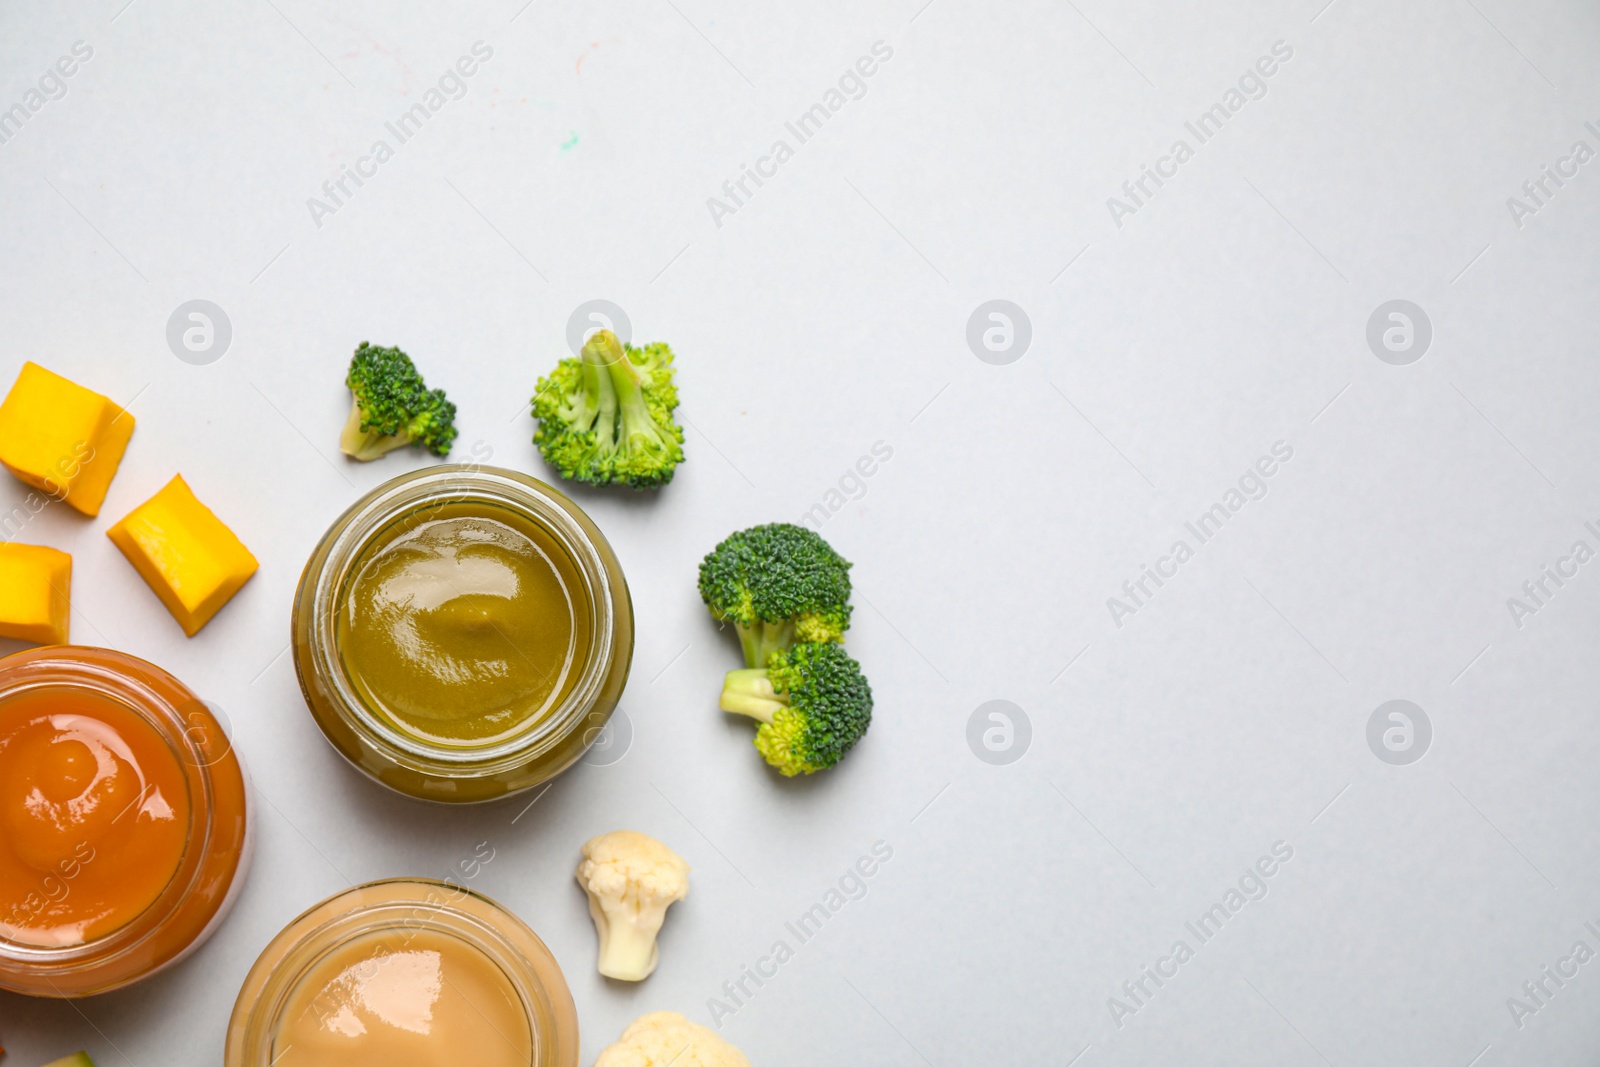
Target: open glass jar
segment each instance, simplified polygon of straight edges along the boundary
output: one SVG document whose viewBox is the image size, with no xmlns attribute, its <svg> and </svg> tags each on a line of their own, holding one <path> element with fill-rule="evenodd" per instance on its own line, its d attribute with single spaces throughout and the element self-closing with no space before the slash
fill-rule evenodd
<svg viewBox="0 0 1600 1067">
<path fill-rule="evenodd" d="M 406 795 L 449 803 L 492 800 L 542 783 L 572 765 L 599 736 L 621 696 L 632 663 L 633 619 L 630 594 L 616 556 L 594 522 L 567 497 L 536 479 L 508 470 L 448 464 L 401 475 L 367 494 L 335 522 L 312 553 L 299 584 L 292 624 L 297 673 L 311 713 L 333 746 L 365 774 Z"/>
<path fill-rule="evenodd" d="M 568 986 L 551 952 L 530 928 L 493 901 L 455 884 L 425 879 L 394 879 L 361 885 L 330 897 L 291 922 L 263 951 L 242 986 L 227 1030 L 225 1067 L 319 1067 L 358 1062 L 404 1067 L 420 1064 L 470 1063 L 480 1067 L 576 1067 L 579 1051 L 576 1011 Z"/>
<path fill-rule="evenodd" d="M 19 652 L 0 661 L 0 879 L 0 988 L 35 996 L 76 997 L 116 990 L 176 963 L 205 941 L 227 913 L 248 869 L 249 807 L 243 769 L 213 711 L 173 676 L 143 660 L 101 648 L 56 646 Z"/>
</svg>

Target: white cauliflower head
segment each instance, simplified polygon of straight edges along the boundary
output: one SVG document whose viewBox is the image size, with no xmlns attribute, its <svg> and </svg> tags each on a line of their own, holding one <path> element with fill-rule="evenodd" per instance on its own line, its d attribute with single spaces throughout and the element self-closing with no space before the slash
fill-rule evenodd
<svg viewBox="0 0 1600 1067">
<path fill-rule="evenodd" d="M 583 861 L 577 866 L 576 877 L 588 896 L 589 908 L 599 936 L 599 972 L 609 978 L 640 982 L 656 970 L 659 954 L 656 939 L 669 905 L 687 896 L 689 865 L 660 841 L 638 832 L 618 830 L 591 839 L 582 847 Z"/>
<path fill-rule="evenodd" d="M 750 1062 L 740 1051 L 708 1028 L 692 1022 L 676 1012 L 662 1011 L 644 1015 L 629 1025 L 616 1043 L 605 1049 L 596 1060 L 594 1067 L 730 1067 L 750 1067 Z"/>
</svg>

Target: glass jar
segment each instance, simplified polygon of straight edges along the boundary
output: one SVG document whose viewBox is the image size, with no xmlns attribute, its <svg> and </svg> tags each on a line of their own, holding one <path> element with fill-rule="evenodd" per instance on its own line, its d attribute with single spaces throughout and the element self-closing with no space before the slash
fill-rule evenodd
<svg viewBox="0 0 1600 1067">
<path fill-rule="evenodd" d="M 538 785 L 572 765 L 599 736 L 619 700 L 630 670 L 633 647 L 633 612 L 628 587 L 614 552 L 594 522 L 566 496 L 532 477 L 504 469 L 445 464 L 402 475 L 369 492 L 334 522 L 308 559 L 296 596 L 292 624 L 296 669 L 309 708 L 326 737 L 355 767 L 392 789 L 414 797 L 443 802 L 488 801 Z M 470 521 L 473 517 L 535 533 L 572 579 L 566 593 L 575 645 L 584 649 L 546 708 L 517 726 L 486 737 L 441 738 L 418 732 L 384 711 L 368 685 L 351 666 L 352 618 L 358 617 L 367 569 L 386 546 L 448 521 Z M 427 694 L 443 715 L 453 703 L 441 685 Z"/>
<path fill-rule="evenodd" d="M 79 997 L 119 989 L 177 963 L 206 940 L 228 912 L 248 870 L 250 811 L 243 767 L 211 709 L 177 679 L 146 661 L 99 647 L 54 646 L 23 651 L 0 660 L 0 800 L 8 826 L 0 848 L 0 988 L 34 996 Z"/>
<path fill-rule="evenodd" d="M 455 884 L 427 879 L 395 879 L 367 883 L 332 896 L 293 920 L 263 951 L 242 985 L 227 1031 L 224 1067 L 310 1067 L 379 1059 L 396 1067 L 418 1062 L 451 1062 L 528 1067 L 577 1067 L 579 1049 L 577 1016 L 570 991 L 554 956 L 530 928 L 492 900 Z"/>
</svg>

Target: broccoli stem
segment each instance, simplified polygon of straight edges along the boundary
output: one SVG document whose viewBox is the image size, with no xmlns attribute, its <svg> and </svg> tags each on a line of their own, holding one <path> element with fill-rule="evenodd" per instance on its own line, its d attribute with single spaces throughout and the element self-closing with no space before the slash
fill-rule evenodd
<svg viewBox="0 0 1600 1067">
<path fill-rule="evenodd" d="M 794 642 L 793 622 L 785 620 L 780 622 L 757 622 L 748 627 L 741 625 L 736 626 L 748 668 L 765 668 L 773 652 L 786 651 Z"/>
<path fill-rule="evenodd" d="M 665 449 L 666 443 L 647 405 L 643 392 L 644 380 L 638 368 L 625 355 L 607 365 L 609 379 L 617 397 L 621 418 L 618 436 L 621 441 L 642 438 L 646 447 L 656 450 Z"/>
<path fill-rule="evenodd" d="M 787 701 L 776 693 L 766 669 L 740 669 L 728 672 L 719 703 L 720 708 L 727 712 L 742 714 L 770 724 L 778 711 L 787 706 Z"/>
<path fill-rule="evenodd" d="M 618 361 L 627 362 L 621 343 L 610 330 L 598 330 L 585 344 L 582 350 L 585 387 L 594 397 L 597 416 L 593 425 L 601 451 L 608 454 L 617 447 L 616 417 L 618 399 L 613 376 L 607 373 L 608 368 Z"/>
<path fill-rule="evenodd" d="M 585 359 L 581 361 L 581 389 L 569 396 L 562 415 L 578 431 L 587 431 L 594 427 L 600 411 L 602 390 L 607 382 L 599 367 Z"/>
<path fill-rule="evenodd" d="M 340 435 L 341 450 L 346 454 L 360 461 L 374 460 L 391 451 L 409 444 L 412 437 L 404 431 L 391 435 L 385 435 L 362 428 L 363 416 L 359 402 L 353 402 L 350 415 Z"/>
</svg>

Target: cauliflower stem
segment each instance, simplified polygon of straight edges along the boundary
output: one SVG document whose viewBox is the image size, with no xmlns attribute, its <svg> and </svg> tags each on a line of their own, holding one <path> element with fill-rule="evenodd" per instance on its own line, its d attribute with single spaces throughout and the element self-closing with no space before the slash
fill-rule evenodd
<svg viewBox="0 0 1600 1067">
<path fill-rule="evenodd" d="M 648 905 L 636 898 L 611 901 L 591 897 L 589 905 L 599 936 L 598 972 L 605 976 L 626 981 L 638 981 L 654 972 L 660 959 L 657 937 L 665 919 L 667 909 Z"/>
<path fill-rule="evenodd" d="M 613 831 L 590 840 L 582 848 L 583 859 L 574 874 L 586 893 L 599 940 L 598 970 L 604 976 L 625 981 L 641 981 L 655 971 L 660 957 L 656 939 L 670 905 L 687 896 L 689 865 L 666 845 L 644 834 L 632 831 Z"/>
</svg>

